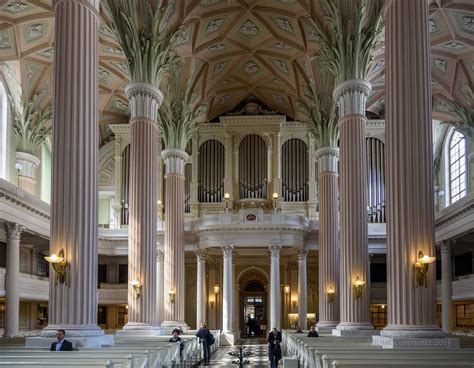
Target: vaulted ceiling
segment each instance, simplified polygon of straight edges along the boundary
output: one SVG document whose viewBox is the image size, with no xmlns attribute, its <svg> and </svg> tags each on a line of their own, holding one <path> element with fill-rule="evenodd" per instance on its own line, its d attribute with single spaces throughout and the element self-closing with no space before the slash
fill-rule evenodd
<svg viewBox="0 0 474 368">
<path fill-rule="evenodd" d="M 318 49 L 317 35 L 305 20 L 309 16 L 321 16 L 318 0 L 182 0 L 173 2 L 173 12 L 168 21 L 186 25 L 185 30 L 176 48 L 185 61 L 184 74 L 194 81 L 193 104 L 207 104 L 209 120 L 235 108 L 245 97 L 257 98 L 271 108 L 296 119 L 303 117 L 298 110 L 298 99 L 302 94 L 308 78 L 317 78 L 321 72 L 311 58 Z M 8 81 L 10 89 L 22 86 L 24 93 L 31 95 L 39 93 L 44 95 L 44 105 L 52 99 L 52 66 L 54 55 L 54 13 L 50 0 L 0 0 L 0 65 L 4 78 Z M 448 108 L 446 101 L 465 103 L 462 90 L 467 85 L 473 86 L 474 74 L 474 4 L 472 0 L 430 0 L 430 27 L 432 50 L 432 81 L 434 118 L 445 119 Z M 107 22 L 105 14 L 101 11 L 103 21 L 100 30 L 100 66 L 98 72 L 100 87 L 100 127 L 102 144 L 111 136 L 107 124 L 127 121 L 128 105 L 123 89 L 127 81 L 127 70 L 122 52 Z M 375 51 L 369 75 L 373 88 L 367 109 L 378 115 L 384 111 L 384 46 L 383 39 Z"/>
</svg>

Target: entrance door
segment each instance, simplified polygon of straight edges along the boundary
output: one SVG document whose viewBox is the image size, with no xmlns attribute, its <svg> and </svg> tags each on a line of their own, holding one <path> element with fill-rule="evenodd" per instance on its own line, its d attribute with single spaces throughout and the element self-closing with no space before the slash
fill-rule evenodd
<svg viewBox="0 0 474 368">
<path fill-rule="evenodd" d="M 250 282 L 244 289 L 241 300 L 243 305 L 241 319 L 241 325 L 242 337 L 248 338 L 259 337 L 265 337 L 267 325 L 267 322 L 265 310 L 265 303 L 266 295 L 265 288 L 258 282 Z"/>
</svg>

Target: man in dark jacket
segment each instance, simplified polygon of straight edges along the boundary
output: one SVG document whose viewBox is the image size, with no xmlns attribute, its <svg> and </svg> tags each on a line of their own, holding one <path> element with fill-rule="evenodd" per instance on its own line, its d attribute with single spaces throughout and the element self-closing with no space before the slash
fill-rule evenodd
<svg viewBox="0 0 474 368">
<path fill-rule="evenodd" d="M 274 327 L 272 331 L 269 333 L 268 338 L 268 350 L 269 354 L 270 366 L 272 368 L 277 368 L 279 360 L 282 358 L 282 353 L 280 343 L 281 345 L 282 340 L 282 336 L 281 332 L 278 331 L 276 327 Z"/>
<path fill-rule="evenodd" d="M 201 327 L 196 334 L 196 336 L 200 339 L 200 343 L 202 343 L 204 355 L 204 360 L 203 365 L 205 366 L 209 365 L 210 357 L 211 353 L 210 352 L 210 348 L 212 344 L 210 344 L 210 337 L 211 333 L 207 327 L 206 323 L 202 322 L 204 323 L 201 323 Z"/>
<path fill-rule="evenodd" d="M 66 340 L 65 339 L 65 330 L 61 329 L 59 329 L 58 331 L 57 329 L 56 338 L 58 340 L 52 343 L 50 351 L 73 351 L 73 347 L 72 343 Z"/>
<path fill-rule="evenodd" d="M 319 337 L 319 336 L 316 330 L 314 325 L 312 325 L 309 332 L 308 333 L 308 337 Z"/>
</svg>

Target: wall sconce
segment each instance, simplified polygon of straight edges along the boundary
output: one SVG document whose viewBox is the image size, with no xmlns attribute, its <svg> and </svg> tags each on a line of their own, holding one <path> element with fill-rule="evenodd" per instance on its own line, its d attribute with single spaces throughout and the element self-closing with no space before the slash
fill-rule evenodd
<svg viewBox="0 0 474 368">
<path fill-rule="evenodd" d="M 331 286 L 330 286 L 327 291 L 327 301 L 328 303 L 332 303 L 334 302 L 335 294 L 335 289 Z"/>
<path fill-rule="evenodd" d="M 213 299 L 209 299 L 211 300 L 209 301 L 212 308 L 213 306 L 214 308 L 215 301 Z"/>
<path fill-rule="evenodd" d="M 361 298 L 362 294 L 362 288 L 365 283 L 365 281 L 361 280 L 360 279 L 358 275 L 354 283 L 353 290 L 355 299 Z"/>
<path fill-rule="evenodd" d="M 276 213 L 277 213 L 277 201 L 279 197 L 279 194 L 275 192 L 274 192 L 272 196 L 273 206 L 273 212 Z"/>
<path fill-rule="evenodd" d="M 437 258 L 426 255 L 425 256 L 421 250 L 418 253 L 417 259 L 414 265 L 415 277 L 415 285 L 416 287 L 424 285 L 427 288 L 427 273 L 429 269 L 429 264 L 434 262 Z"/>
<path fill-rule="evenodd" d="M 230 195 L 227 191 L 226 193 L 224 193 L 225 208 L 225 212 L 228 213 L 229 210 L 228 205 L 230 199 Z"/>
<path fill-rule="evenodd" d="M 130 283 L 135 293 L 136 298 L 140 298 L 141 294 L 142 285 L 139 280 L 135 279 L 130 282 Z"/>
<path fill-rule="evenodd" d="M 297 301 L 298 300 L 294 299 L 292 301 L 292 306 L 295 307 L 297 306 Z"/>
<path fill-rule="evenodd" d="M 284 292 L 285 294 L 289 294 L 291 289 L 290 290 L 290 286 L 285 286 L 284 288 Z"/>
<path fill-rule="evenodd" d="M 219 294 L 220 290 L 220 287 L 216 284 L 213 288 L 213 290 L 215 294 Z"/>
<path fill-rule="evenodd" d="M 168 291 L 170 303 L 173 304 L 174 304 L 175 300 L 176 292 L 174 289 L 171 289 Z"/>
<path fill-rule="evenodd" d="M 57 255 L 53 253 L 51 256 L 45 256 L 44 258 L 47 262 L 51 264 L 53 268 L 57 275 L 58 281 L 59 283 L 63 283 L 65 282 L 66 270 L 67 263 L 64 259 L 64 251 L 62 248 Z"/>
</svg>

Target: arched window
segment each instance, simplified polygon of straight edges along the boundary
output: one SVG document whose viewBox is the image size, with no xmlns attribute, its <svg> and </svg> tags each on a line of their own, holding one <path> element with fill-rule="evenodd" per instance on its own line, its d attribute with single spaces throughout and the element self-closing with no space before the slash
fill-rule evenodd
<svg viewBox="0 0 474 368">
<path fill-rule="evenodd" d="M 8 107 L 8 100 L 5 88 L 1 80 L 0 83 L 0 178 L 7 179 L 7 167 L 8 163 L 7 158 L 8 154 L 8 117 L 7 113 Z"/>
<path fill-rule="evenodd" d="M 449 160 L 448 180 L 449 188 L 449 195 L 450 205 L 466 195 L 466 182 L 467 178 L 466 171 L 466 140 L 464 135 L 457 131 L 453 131 L 449 143 L 449 152 L 448 156 Z"/>
</svg>

